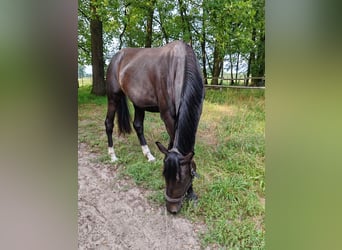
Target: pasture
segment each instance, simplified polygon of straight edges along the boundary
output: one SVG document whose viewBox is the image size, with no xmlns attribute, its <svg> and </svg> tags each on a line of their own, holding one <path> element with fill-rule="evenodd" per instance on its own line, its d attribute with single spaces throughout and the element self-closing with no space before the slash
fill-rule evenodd
<svg viewBox="0 0 342 250">
<path fill-rule="evenodd" d="M 223 89 L 222 91 L 214 90 L 207 90 L 197 134 L 194 159 L 197 165 L 197 173 L 201 176 L 193 181 L 194 189 L 199 197 L 198 203 L 185 202 L 178 216 L 183 216 L 195 222 L 205 224 L 207 228 L 206 232 L 200 236 L 203 246 L 209 245 L 227 249 L 265 249 L 265 227 L 264 223 L 265 209 L 265 105 L 264 90 L 232 89 Z M 150 191 L 150 201 L 157 206 L 164 206 L 164 180 L 162 176 L 162 156 L 154 142 L 159 141 L 166 145 L 168 144 L 168 135 L 158 113 L 146 113 L 145 117 L 145 136 L 152 153 L 158 159 L 153 163 L 149 163 L 143 155 L 136 134 L 118 137 L 116 122 L 113 135 L 115 151 L 119 159 L 120 174 L 133 179 L 137 185 Z M 78 140 L 85 143 L 95 152 L 101 155 L 98 160 L 102 162 L 110 162 L 107 153 L 107 140 L 104 126 L 107 104 L 107 98 L 90 95 L 90 85 L 82 84 L 78 92 Z M 131 116 L 134 108 L 130 106 Z"/>
</svg>

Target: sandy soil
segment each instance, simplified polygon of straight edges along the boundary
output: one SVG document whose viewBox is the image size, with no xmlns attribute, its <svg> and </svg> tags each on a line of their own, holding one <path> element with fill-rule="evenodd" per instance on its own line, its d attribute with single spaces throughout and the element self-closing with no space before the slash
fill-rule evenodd
<svg viewBox="0 0 342 250">
<path fill-rule="evenodd" d="M 197 234 L 204 229 L 201 226 L 192 224 L 187 220 L 177 215 L 171 215 L 166 212 L 165 206 L 160 207 L 152 206 L 146 198 L 146 192 L 135 186 L 131 180 L 118 177 L 117 169 L 112 165 L 108 165 L 101 163 L 97 160 L 98 156 L 90 151 L 86 144 L 80 143 L 78 149 L 78 217 L 79 249 L 173 249 L 201 249 Z"/>
</svg>

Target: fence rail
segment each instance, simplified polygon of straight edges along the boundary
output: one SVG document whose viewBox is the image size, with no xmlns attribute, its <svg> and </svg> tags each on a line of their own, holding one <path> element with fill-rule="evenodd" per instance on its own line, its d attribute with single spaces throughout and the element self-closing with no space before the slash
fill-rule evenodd
<svg viewBox="0 0 342 250">
<path fill-rule="evenodd" d="M 265 77 L 251 77 L 237 78 L 233 78 L 215 77 L 209 77 L 205 79 L 209 82 L 210 80 L 217 79 L 220 81 L 224 81 L 229 82 L 233 81 L 239 83 L 240 83 L 242 80 L 244 85 L 230 85 L 218 84 L 220 85 L 206 84 L 205 87 L 208 88 L 219 89 L 226 88 L 245 89 L 265 89 L 265 86 L 248 86 L 246 85 L 247 79 L 250 80 L 254 79 L 261 80 L 264 84 L 265 82 Z"/>
<path fill-rule="evenodd" d="M 233 81 L 240 80 L 255 79 L 265 80 L 265 77 L 249 77 L 233 78 L 217 77 L 209 77 L 207 78 L 208 80 L 211 79 L 228 80 L 235 80 Z"/>
<path fill-rule="evenodd" d="M 206 84 L 205 86 L 204 84 L 205 88 L 210 89 L 210 88 L 215 89 L 229 88 L 236 89 L 265 89 L 265 86 L 239 86 L 233 85 L 235 86 L 223 85 L 212 85 Z"/>
</svg>

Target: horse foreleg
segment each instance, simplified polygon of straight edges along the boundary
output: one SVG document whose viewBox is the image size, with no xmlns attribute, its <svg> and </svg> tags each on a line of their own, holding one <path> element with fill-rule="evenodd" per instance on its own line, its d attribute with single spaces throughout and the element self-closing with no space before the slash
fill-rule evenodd
<svg viewBox="0 0 342 250">
<path fill-rule="evenodd" d="M 114 103 L 110 102 L 109 101 L 108 106 L 107 115 L 105 121 L 105 125 L 108 142 L 108 153 L 110 157 L 112 162 L 114 162 L 118 160 L 118 158 L 116 157 L 113 145 L 113 141 L 112 137 L 114 124 L 115 111 L 115 107 Z"/>
<path fill-rule="evenodd" d="M 143 124 L 145 113 L 145 111 L 135 106 L 135 112 L 133 125 L 140 143 L 142 149 L 143 155 L 147 158 L 149 162 L 155 160 L 155 158 L 151 153 L 149 148 L 146 142 L 146 140 L 144 136 L 144 128 Z"/>
<path fill-rule="evenodd" d="M 193 202 L 196 203 L 198 199 L 197 195 L 196 194 L 193 189 L 192 185 L 192 183 L 187 191 L 186 198 L 189 200 L 195 201 Z"/>
<path fill-rule="evenodd" d="M 143 145 L 141 146 L 142 148 L 143 155 L 147 158 L 149 162 L 154 161 L 155 161 L 155 157 L 152 155 L 148 146 L 149 145 Z"/>
<path fill-rule="evenodd" d="M 175 137 L 175 130 L 174 119 L 172 115 L 168 112 L 164 112 L 166 113 L 161 113 L 161 117 L 164 122 L 167 132 L 169 136 L 169 140 L 168 149 L 169 150 L 173 148 L 173 144 Z"/>
</svg>

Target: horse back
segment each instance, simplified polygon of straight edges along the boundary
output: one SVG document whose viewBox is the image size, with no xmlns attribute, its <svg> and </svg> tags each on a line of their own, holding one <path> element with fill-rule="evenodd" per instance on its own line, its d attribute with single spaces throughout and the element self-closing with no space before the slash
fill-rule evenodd
<svg viewBox="0 0 342 250">
<path fill-rule="evenodd" d="M 174 113 L 179 105 L 184 77 L 185 62 L 186 52 L 183 44 L 175 42 L 160 48 L 126 48 L 117 53 L 116 58 L 115 67 L 117 72 L 116 77 L 121 90 L 130 98 L 135 105 L 144 108 L 158 107 L 160 109 L 164 109 L 172 107 Z"/>
</svg>

